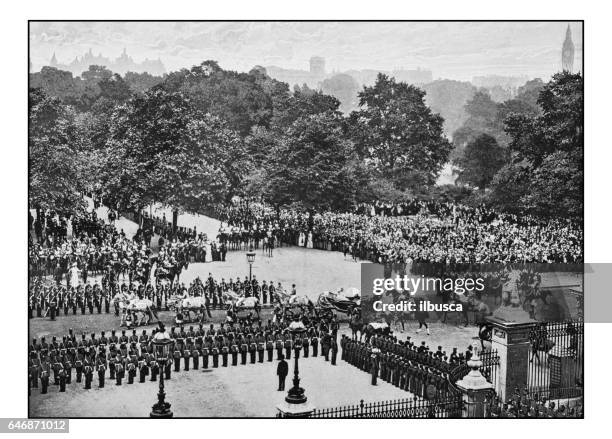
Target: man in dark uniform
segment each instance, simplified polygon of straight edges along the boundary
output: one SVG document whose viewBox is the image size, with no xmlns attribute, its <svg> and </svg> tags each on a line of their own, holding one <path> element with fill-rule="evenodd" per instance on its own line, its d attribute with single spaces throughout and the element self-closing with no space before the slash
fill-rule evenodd
<svg viewBox="0 0 612 439">
<path fill-rule="evenodd" d="M 149 373 L 149 364 L 148 366 L 147 360 L 144 355 L 141 355 L 138 360 L 139 372 L 139 383 L 143 383 L 146 381 L 146 377 Z M 144 354 L 147 355 L 148 357 L 148 354 Z"/>
<path fill-rule="evenodd" d="M 212 348 L 213 366 L 213 368 L 218 368 L 219 362 L 219 356 L 220 350 L 219 352 L 218 342 L 215 342 L 215 343 Z"/>
<path fill-rule="evenodd" d="M 279 360 L 279 362 L 282 356 L 283 358 L 283 341 L 279 338 L 278 338 L 275 343 L 275 345 L 277 353 L 277 360 Z"/>
<path fill-rule="evenodd" d="M 90 357 L 87 355 L 85 355 L 83 363 L 83 369 L 85 377 L 85 389 L 91 389 L 91 383 L 93 379 L 93 366 L 92 368 Z"/>
<path fill-rule="evenodd" d="M 48 360 L 44 354 L 41 364 L 40 372 L 41 388 L 41 394 L 46 394 L 48 390 L 50 371 L 50 364 Z"/>
<path fill-rule="evenodd" d="M 189 371 L 190 365 L 190 359 L 191 353 L 189 344 L 183 348 L 183 352 L 182 354 L 184 362 L 184 371 Z"/>
<path fill-rule="evenodd" d="M 65 352 L 63 358 L 63 364 L 65 373 L 66 383 L 67 384 L 71 384 L 72 374 L 72 363 L 71 359 L 66 350 L 64 350 Z"/>
<path fill-rule="evenodd" d="M 335 339 L 332 339 L 331 346 L 331 365 L 336 365 L 336 362 L 338 350 L 338 345 Z"/>
<path fill-rule="evenodd" d="M 307 335 L 305 334 L 303 337 L 301 342 L 303 350 L 303 354 L 304 358 L 308 358 L 309 355 L 309 351 L 310 343 Z"/>
<path fill-rule="evenodd" d="M 290 337 L 288 336 L 284 343 L 285 352 L 285 356 L 287 360 L 290 360 L 291 359 L 292 341 Z"/>
<path fill-rule="evenodd" d="M 253 364 L 257 361 L 256 360 L 257 344 L 251 339 L 251 341 L 249 345 L 250 363 Z"/>
<path fill-rule="evenodd" d="M 180 369 L 180 365 L 181 353 L 179 349 L 179 345 L 175 344 L 173 355 L 174 365 L 174 371 L 179 373 Z"/>
<path fill-rule="evenodd" d="M 124 376 L 124 365 L 123 360 L 118 354 L 115 360 L 116 385 L 118 386 L 122 385 L 122 380 Z"/>
<path fill-rule="evenodd" d="M 203 369 L 208 369 L 209 360 L 209 356 L 210 352 L 208 347 L 206 346 L 202 348 L 202 365 Z"/>
<path fill-rule="evenodd" d="M 257 345 L 258 357 L 258 361 L 259 363 L 263 363 L 264 359 L 264 356 L 265 346 L 263 342 L 259 342 Z"/>
<path fill-rule="evenodd" d="M 151 376 L 150 381 L 154 382 L 157 381 L 157 376 L 162 373 L 164 373 L 165 372 L 161 370 L 160 364 L 155 360 L 155 358 L 150 357 L 149 367 L 150 369 L 150 374 Z M 172 361 L 167 361 L 167 363 L 171 368 Z"/>
<path fill-rule="evenodd" d="M 274 343 L 270 340 L 269 339 L 266 343 L 267 359 L 268 362 L 272 362 L 273 360 Z"/>
<path fill-rule="evenodd" d="M 229 349 L 226 343 L 224 341 L 223 344 L 221 348 L 222 361 L 222 365 L 223 367 L 227 367 L 228 365 L 228 359 Z"/>
<path fill-rule="evenodd" d="M 82 379 L 83 366 L 84 352 L 84 347 L 80 345 L 77 349 L 77 351 L 75 359 L 76 381 L 77 383 L 81 383 Z"/>
<path fill-rule="evenodd" d="M 31 387 L 38 388 L 38 379 L 40 372 L 41 365 L 36 350 L 31 350 L 30 355 L 29 363 L 30 381 Z"/>
<path fill-rule="evenodd" d="M 371 357 L 370 371 L 371 375 L 371 384 L 373 385 L 377 385 L 377 381 L 379 369 L 379 362 L 378 357 L 376 354 L 372 354 Z"/>
<path fill-rule="evenodd" d="M 65 392 L 66 390 L 66 372 L 63 366 L 63 364 L 60 368 L 58 375 L 59 375 L 59 391 L 61 392 Z"/>
<path fill-rule="evenodd" d="M 49 306 L 49 310 L 50 320 L 55 320 L 56 316 L 56 312 L 58 304 L 57 299 L 55 295 L 53 295 L 50 300 Z"/>
<path fill-rule="evenodd" d="M 99 384 L 99 388 L 103 388 L 105 384 L 105 377 L 106 361 L 102 360 L 102 358 L 98 357 L 96 365 L 97 372 L 98 374 Z"/>
<path fill-rule="evenodd" d="M 325 359 L 325 361 L 329 361 L 329 352 L 331 347 L 331 343 L 332 337 L 328 334 L 330 333 L 325 333 L 322 338 L 321 343 L 322 353 Z"/>
<path fill-rule="evenodd" d="M 232 360 L 232 366 L 236 366 L 238 363 L 238 356 L 239 350 L 238 346 L 235 341 L 232 341 L 232 343 L 230 347 L 230 349 Z"/>
<path fill-rule="evenodd" d="M 241 364 L 244 365 L 245 365 L 247 361 L 248 345 L 243 340 L 243 342 L 240 346 L 241 360 Z"/>
<path fill-rule="evenodd" d="M 277 366 L 277 374 L 279 381 L 278 391 L 284 391 L 285 387 L 285 381 L 288 374 L 288 364 L 286 360 L 285 362 L 284 356 L 281 355 L 279 362 Z"/>
<path fill-rule="evenodd" d="M 133 384 L 136 374 L 137 356 L 133 354 L 130 358 L 130 361 L 127 366 L 128 370 L 128 384 Z"/>
</svg>

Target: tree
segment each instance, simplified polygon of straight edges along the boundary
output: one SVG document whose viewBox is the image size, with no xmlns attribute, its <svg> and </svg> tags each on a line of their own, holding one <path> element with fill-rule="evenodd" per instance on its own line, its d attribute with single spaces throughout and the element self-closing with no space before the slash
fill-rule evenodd
<svg viewBox="0 0 612 439">
<path fill-rule="evenodd" d="M 215 61 L 205 61 L 201 65 L 169 74 L 161 85 L 167 90 L 173 92 L 180 92 L 190 99 L 193 106 L 203 113 L 210 113 L 219 117 L 227 123 L 229 128 L 239 133 L 244 137 L 249 134 L 253 126 L 269 126 L 272 110 L 272 101 L 258 82 L 259 75 L 222 70 Z"/>
<path fill-rule="evenodd" d="M 99 97 L 109 100 L 116 103 L 122 103 L 128 100 L 132 94 L 128 84 L 123 79 L 120 75 L 114 74 L 109 78 L 104 78 L 99 81 L 98 84 L 100 91 Z"/>
<path fill-rule="evenodd" d="M 295 204 L 312 214 L 317 211 L 324 210 L 346 209 L 353 204 L 360 183 L 357 159 L 352 143 L 344 138 L 341 116 L 331 112 L 304 117 L 295 121 L 285 134 L 276 141 L 264 167 L 265 173 L 263 180 L 264 197 L 276 206 Z"/>
<path fill-rule="evenodd" d="M 466 146 L 462 156 L 453 163 L 459 167 L 458 177 L 457 182 L 474 186 L 483 190 L 488 187 L 496 173 L 507 162 L 506 158 L 507 152 L 504 148 L 499 146 L 495 138 L 486 134 L 481 134 Z"/>
<path fill-rule="evenodd" d="M 28 137 L 29 153 L 29 204 L 33 207 L 64 212 L 72 212 L 80 210 L 84 207 L 80 194 L 87 186 L 85 163 L 84 159 L 79 148 L 78 138 L 74 121 L 74 114 L 55 97 L 47 96 L 41 89 L 29 89 L 29 133 Z"/>
<path fill-rule="evenodd" d="M 159 76 L 155 76 L 150 74 L 146 72 L 139 73 L 135 72 L 126 72 L 124 76 L 124 80 L 128 85 L 130 89 L 133 93 L 142 93 L 148 90 L 162 82 L 163 78 Z"/>
<path fill-rule="evenodd" d="M 278 99 L 275 104 L 274 108 L 274 112 L 271 125 L 271 129 L 281 131 L 289 127 L 296 121 L 301 118 L 306 118 L 310 116 L 330 112 L 340 115 L 339 109 L 340 105 L 340 101 L 336 98 L 325 94 L 319 91 L 313 90 L 304 85 L 303 87 L 296 86 L 292 95 L 287 99 Z"/>
<path fill-rule="evenodd" d="M 550 82 L 542 88 L 538 100 L 542 112 L 533 116 L 513 114 L 506 119 L 506 131 L 510 137 L 509 148 L 512 155 L 512 161 L 500 171 L 500 176 L 495 178 L 492 184 L 491 202 L 496 205 L 505 206 L 508 189 L 507 185 L 515 181 L 523 181 L 521 193 L 514 189 L 517 209 L 538 215 L 562 217 L 581 217 L 583 208 L 583 183 L 584 179 L 583 158 L 584 151 L 583 126 L 583 81 L 581 75 L 564 72 L 554 75 Z"/>
<path fill-rule="evenodd" d="M 228 199 L 240 186 L 242 178 L 241 171 L 246 161 L 243 143 L 239 136 L 218 117 L 198 111 L 182 93 L 168 92 L 160 87 L 155 87 L 141 95 L 137 95 L 116 111 L 111 122 L 111 134 L 106 152 L 108 167 L 104 187 L 109 198 L 125 208 L 139 209 L 156 202 L 171 206 L 175 211 L 184 210 L 196 213 L 209 204 Z"/>
<path fill-rule="evenodd" d="M 361 110 L 351 113 L 351 120 L 353 128 L 353 136 L 361 153 L 381 175 L 391 180 L 398 189 L 402 190 L 412 185 L 433 185 L 438 174 L 447 160 L 452 147 L 443 134 L 443 120 L 441 116 L 433 113 L 424 102 L 425 93 L 417 87 L 396 81 L 383 74 L 379 74 L 373 87 L 365 87 L 359 94 Z"/>
</svg>

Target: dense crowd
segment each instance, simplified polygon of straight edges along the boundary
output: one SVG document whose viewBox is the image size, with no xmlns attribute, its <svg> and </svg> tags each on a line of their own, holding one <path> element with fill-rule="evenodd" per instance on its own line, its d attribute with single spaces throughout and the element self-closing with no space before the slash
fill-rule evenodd
<svg viewBox="0 0 612 439">
<path fill-rule="evenodd" d="M 487 416 L 493 418 L 584 418 L 583 403 L 582 398 L 551 400 L 537 393 L 530 393 L 525 390 L 523 391 L 516 389 L 511 398 L 505 403 L 497 396 L 488 402 L 487 411 Z"/>
<path fill-rule="evenodd" d="M 201 251 L 202 245 L 194 239 L 180 241 L 176 236 L 171 240 L 159 239 L 159 251 L 155 256 L 145 238 L 146 234 L 141 227 L 131 240 L 123 230 L 117 230 L 112 221 L 108 224 L 98 218 L 94 210 L 78 220 L 63 217 L 53 212 L 40 215 L 41 222 L 48 224 L 73 224 L 71 233 L 66 233 L 70 228 L 45 226 L 35 242 L 30 242 L 29 253 L 29 267 L 31 276 L 40 278 L 51 275 L 58 286 L 65 280 L 66 286 L 76 288 L 81 284 L 87 284 L 88 276 L 103 274 L 105 284 L 115 285 L 122 281 L 156 284 L 157 278 L 164 278 L 172 282 L 178 281 L 182 270 L 192 261 L 205 261 L 206 253 Z"/>
<path fill-rule="evenodd" d="M 217 216 L 230 226 L 261 234 L 268 233 L 287 243 L 309 247 L 343 252 L 357 258 L 383 263 L 547 263 L 574 263 L 582 261 L 582 249 L 583 233 L 581 227 L 569 220 L 543 220 L 529 216 L 520 216 L 498 213 L 484 207 L 474 208 L 452 203 L 419 202 L 391 207 L 387 205 L 378 212 L 375 206 L 359 206 L 356 212 L 342 213 L 328 212 L 312 214 L 287 209 L 277 210 L 260 203 L 248 203 L 243 201 L 218 209 Z"/>
</svg>

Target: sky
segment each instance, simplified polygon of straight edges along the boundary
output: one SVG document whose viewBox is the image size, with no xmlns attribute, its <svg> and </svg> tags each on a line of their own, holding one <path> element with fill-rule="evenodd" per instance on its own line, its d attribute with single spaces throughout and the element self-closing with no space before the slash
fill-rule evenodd
<svg viewBox="0 0 612 439">
<path fill-rule="evenodd" d="M 189 67 L 208 59 L 217 60 L 222 68 L 246 72 L 256 65 L 275 65 L 281 67 L 307 70 L 310 56 L 325 57 L 327 72 L 354 69 L 394 70 L 399 68 L 412 69 L 419 67 L 432 70 L 434 78 L 470 80 L 475 76 L 491 74 L 548 78 L 560 69 L 562 43 L 569 23 L 575 50 L 574 70 L 581 70 L 582 46 L 582 23 L 578 22 L 61 22 L 60 22 L 30 22 L 30 57 L 34 71 L 47 64 L 55 51 L 59 63 L 68 63 L 90 49 L 109 58 L 118 58 L 124 47 L 137 63 L 146 58 L 161 59 L 168 71 Z"/>
</svg>

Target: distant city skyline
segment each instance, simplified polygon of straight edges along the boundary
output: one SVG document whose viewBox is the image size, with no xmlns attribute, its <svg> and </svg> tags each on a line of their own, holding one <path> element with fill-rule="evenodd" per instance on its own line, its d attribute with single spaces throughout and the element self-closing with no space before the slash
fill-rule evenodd
<svg viewBox="0 0 612 439">
<path fill-rule="evenodd" d="M 411 70 L 420 68 L 432 71 L 434 79 L 443 78 L 471 81 L 474 77 L 490 75 L 539 77 L 545 80 L 561 69 L 561 50 L 569 23 L 575 51 L 573 71 L 582 71 L 582 22 L 291 22 L 163 22 L 159 23 L 101 22 L 31 22 L 30 27 L 30 59 L 33 71 L 37 71 L 44 65 L 49 65 L 54 52 L 59 64 L 68 64 L 89 51 L 110 59 L 119 58 L 125 48 L 136 63 L 160 59 L 167 72 L 190 67 L 208 59 L 217 60 L 222 68 L 247 72 L 256 65 L 275 66 L 285 69 L 309 70 L 310 57 L 324 57 L 326 72 L 369 69 L 391 71 L 400 69 Z"/>
</svg>

